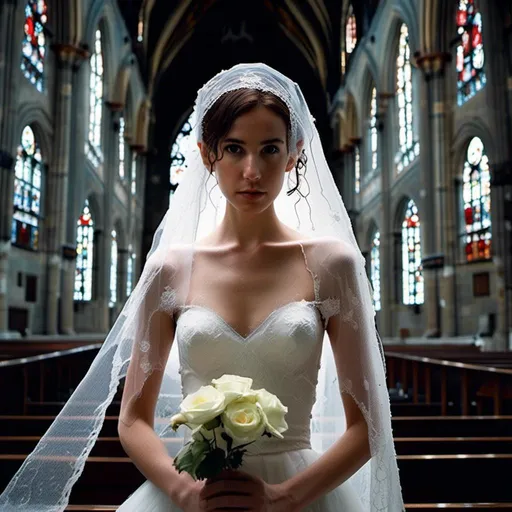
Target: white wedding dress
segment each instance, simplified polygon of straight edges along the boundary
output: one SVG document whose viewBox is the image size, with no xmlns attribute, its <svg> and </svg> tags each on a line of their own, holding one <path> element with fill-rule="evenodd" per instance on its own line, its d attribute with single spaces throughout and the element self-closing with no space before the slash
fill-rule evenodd
<svg viewBox="0 0 512 512">
<path fill-rule="evenodd" d="M 312 408 L 314 404 L 326 318 L 333 314 L 329 305 L 317 300 L 292 302 L 275 309 L 262 323 L 247 336 L 242 336 L 213 310 L 195 304 L 181 308 L 176 324 L 175 343 L 178 343 L 181 379 L 184 395 L 193 392 L 199 387 L 224 374 L 234 374 L 253 378 L 253 389 L 264 388 L 278 396 L 288 408 L 286 418 L 289 428 L 284 434 L 284 439 L 264 437 L 248 447 L 241 470 L 258 476 L 268 483 L 278 483 L 286 480 L 318 459 L 321 454 L 311 448 L 310 422 Z M 122 512 L 177 512 L 181 510 L 159 489 L 147 480 L 118 510 Z M 346 482 L 303 510 L 310 512 L 363 512 L 363 505 L 350 483 Z"/>
</svg>

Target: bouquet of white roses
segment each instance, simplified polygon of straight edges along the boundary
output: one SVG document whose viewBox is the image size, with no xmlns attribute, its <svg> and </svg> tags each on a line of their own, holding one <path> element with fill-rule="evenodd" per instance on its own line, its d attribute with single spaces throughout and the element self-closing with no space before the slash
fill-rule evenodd
<svg viewBox="0 0 512 512">
<path fill-rule="evenodd" d="M 192 440 L 185 444 L 174 459 L 174 465 L 179 472 L 185 471 L 195 479 L 212 478 L 224 470 L 237 469 L 241 466 L 247 446 L 262 436 L 282 438 L 282 434 L 288 427 L 284 417 L 288 410 L 276 396 L 263 389 L 255 390 L 251 389 L 253 379 L 232 375 L 224 375 L 220 378 L 212 380 L 211 385 L 203 386 L 197 391 L 187 396 L 180 405 L 180 412 L 170 419 L 171 427 L 175 432 L 180 425 L 185 425 L 192 429 Z"/>
</svg>

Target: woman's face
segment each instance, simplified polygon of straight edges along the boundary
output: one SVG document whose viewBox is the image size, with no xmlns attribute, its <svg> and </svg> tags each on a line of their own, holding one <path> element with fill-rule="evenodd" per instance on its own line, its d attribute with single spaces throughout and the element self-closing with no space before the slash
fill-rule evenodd
<svg viewBox="0 0 512 512">
<path fill-rule="evenodd" d="M 217 152 L 221 158 L 213 166 L 219 187 L 229 203 L 239 211 L 255 213 L 262 212 L 270 206 L 279 194 L 283 185 L 285 174 L 294 168 L 296 158 L 287 151 L 287 128 L 283 119 L 268 108 L 260 106 L 236 118 L 227 136 L 221 142 Z M 203 144 L 201 151 L 205 166 L 210 169 L 207 152 Z"/>
</svg>

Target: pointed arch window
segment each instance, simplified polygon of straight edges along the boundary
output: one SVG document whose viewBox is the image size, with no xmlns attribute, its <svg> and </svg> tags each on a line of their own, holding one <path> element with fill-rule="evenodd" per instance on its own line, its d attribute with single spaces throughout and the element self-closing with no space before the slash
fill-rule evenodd
<svg viewBox="0 0 512 512">
<path fill-rule="evenodd" d="M 458 106 L 463 104 L 483 88 L 486 83 L 486 77 L 484 69 L 484 50 L 482 34 L 482 16 L 475 4 L 475 0 L 459 0 L 456 23 L 460 42 L 457 48 L 456 69 L 457 67 L 457 86 L 458 90 L 457 95 Z"/>
<path fill-rule="evenodd" d="M 378 311 L 381 309 L 381 286 L 380 263 L 380 232 L 376 231 L 372 239 L 371 250 L 371 259 L 370 274 L 371 282 L 373 290 L 373 301 L 375 310 Z"/>
<path fill-rule="evenodd" d="M 115 230 L 112 230 L 111 235 L 111 254 L 110 277 L 110 297 L 109 306 L 110 308 L 114 307 L 117 302 L 117 280 L 118 258 L 118 251 L 117 234 Z"/>
<path fill-rule="evenodd" d="M 118 141 L 119 163 L 119 176 L 121 180 L 125 180 L 125 141 L 124 137 L 125 133 L 125 121 L 122 115 L 119 120 L 119 137 Z"/>
<path fill-rule="evenodd" d="M 74 293 L 74 301 L 90 301 L 92 297 L 93 267 L 93 257 L 94 223 L 89 206 L 89 202 L 86 199 L 82 214 L 77 223 L 77 252 L 76 269 Z"/>
<path fill-rule="evenodd" d="M 371 165 L 371 174 L 377 170 L 378 162 L 378 141 L 377 118 L 377 94 L 375 86 L 372 90 L 371 98 L 370 111 L 370 143 Z"/>
<path fill-rule="evenodd" d="M 489 164 L 483 143 L 480 138 L 474 136 L 468 147 L 466 161 L 464 165 L 463 180 L 463 194 L 465 229 L 464 237 L 466 261 L 471 262 L 476 261 L 487 260 L 491 259 L 491 189 Z"/>
<path fill-rule="evenodd" d="M 348 8 L 345 25 L 345 37 L 344 52 L 342 52 L 342 72 L 345 73 L 347 64 L 350 57 L 356 46 L 357 42 L 357 28 L 356 19 L 353 8 L 351 3 Z"/>
<path fill-rule="evenodd" d="M 355 191 L 357 194 L 360 193 L 361 187 L 361 173 L 360 158 L 360 154 L 359 147 L 355 145 L 354 152 L 354 160 L 355 182 Z"/>
<path fill-rule="evenodd" d="M 396 63 L 397 67 L 397 77 L 396 94 L 398 110 L 398 128 L 399 150 L 396 156 L 395 161 L 398 173 L 402 172 L 419 154 L 419 142 L 414 132 L 413 113 L 413 97 L 412 68 L 410 60 L 411 53 L 409 43 L 409 35 L 406 23 L 401 26 L 397 59 Z"/>
<path fill-rule="evenodd" d="M 36 87 L 38 91 L 42 92 L 44 87 L 44 71 L 45 59 L 47 51 L 47 43 L 45 35 L 45 26 L 47 22 L 47 3 L 43 0 L 30 0 L 26 2 L 25 9 L 24 37 L 22 45 L 22 55 L 20 67 L 27 79 Z"/>
<path fill-rule="evenodd" d="M 136 254 L 133 250 L 131 243 L 129 246 L 129 254 L 127 264 L 127 275 L 126 292 L 126 296 L 129 297 L 131 293 L 133 288 Z"/>
<path fill-rule="evenodd" d="M 103 85 L 104 75 L 102 40 L 101 30 L 97 29 L 95 33 L 95 38 L 93 51 L 90 60 L 90 72 L 89 95 L 90 99 L 89 112 L 89 117 L 88 144 L 86 148 L 86 153 L 88 157 L 96 167 L 103 161 L 101 142 L 102 129 L 101 131 L 103 108 L 103 101 L 104 87 Z"/>
<path fill-rule="evenodd" d="M 41 209 L 41 195 L 43 164 L 40 149 L 30 126 L 26 126 L 22 132 L 21 143 L 18 148 L 15 169 L 14 192 L 14 208 L 12 221 L 11 238 L 12 244 L 25 249 L 37 250 L 39 246 L 39 224 Z"/>
<path fill-rule="evenodd" d="M 194 136 L 191 121 L 191 116 L 184 123 L 173 144 L 171 149 L 170 184 L 171 191 L 170 196 L 172 197 L 188 167 L 188 164 L 185 156 L 188 150 L 194 149 L 196 145 L 196 137 Z"/>
<path fill-rule="evenodd" d="M 137 153 L 133 150 L 132 149 L 131 168 L 131 192 L 133 196 L 135 196 L 137 191 Z"/>
<path fill-rule="evenodd" d="M 422 255 L 421 250 L 420 227 L 420 221 L 417 207 L 412 199 L 407 204 L 405 217 L 402 226 L 402 257 L 403 279 L 403 303 L 407 305 L 416 305 L 423 304 L 424 300 L 424 284 L 423 273 L 421 263 Z"/>
</svg>

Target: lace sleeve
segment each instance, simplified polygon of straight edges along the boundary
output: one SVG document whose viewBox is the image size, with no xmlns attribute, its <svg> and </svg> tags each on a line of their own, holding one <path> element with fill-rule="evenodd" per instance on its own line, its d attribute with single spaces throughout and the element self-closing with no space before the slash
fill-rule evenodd
<svg viewBox="0 0 512 512">
<path fill-rule="evenodd" d="M 391 428 L 391 414 L 381 347 L 375 324 L 375 315 L 363 258 L 351 245 L 339 240 L 325 240 L 317 246 L 316 265 L 320 280 L 320 293 L 326 308 L 328 338 L 322 357 L 323 380 L 318 401 L 321 405 L 317 412 L 317 432 L 331 439 L 330 445 L 347 430 L 340 394 L 347 393 L 352 397 L 362 413 L 367 423 L 371 458 L 351 479 L 365 505 L 365 510 L 397 512 L 403 510 L 403 506 Z M 324 442 L 323 449 L 328 447 Z"/>
</svg>

